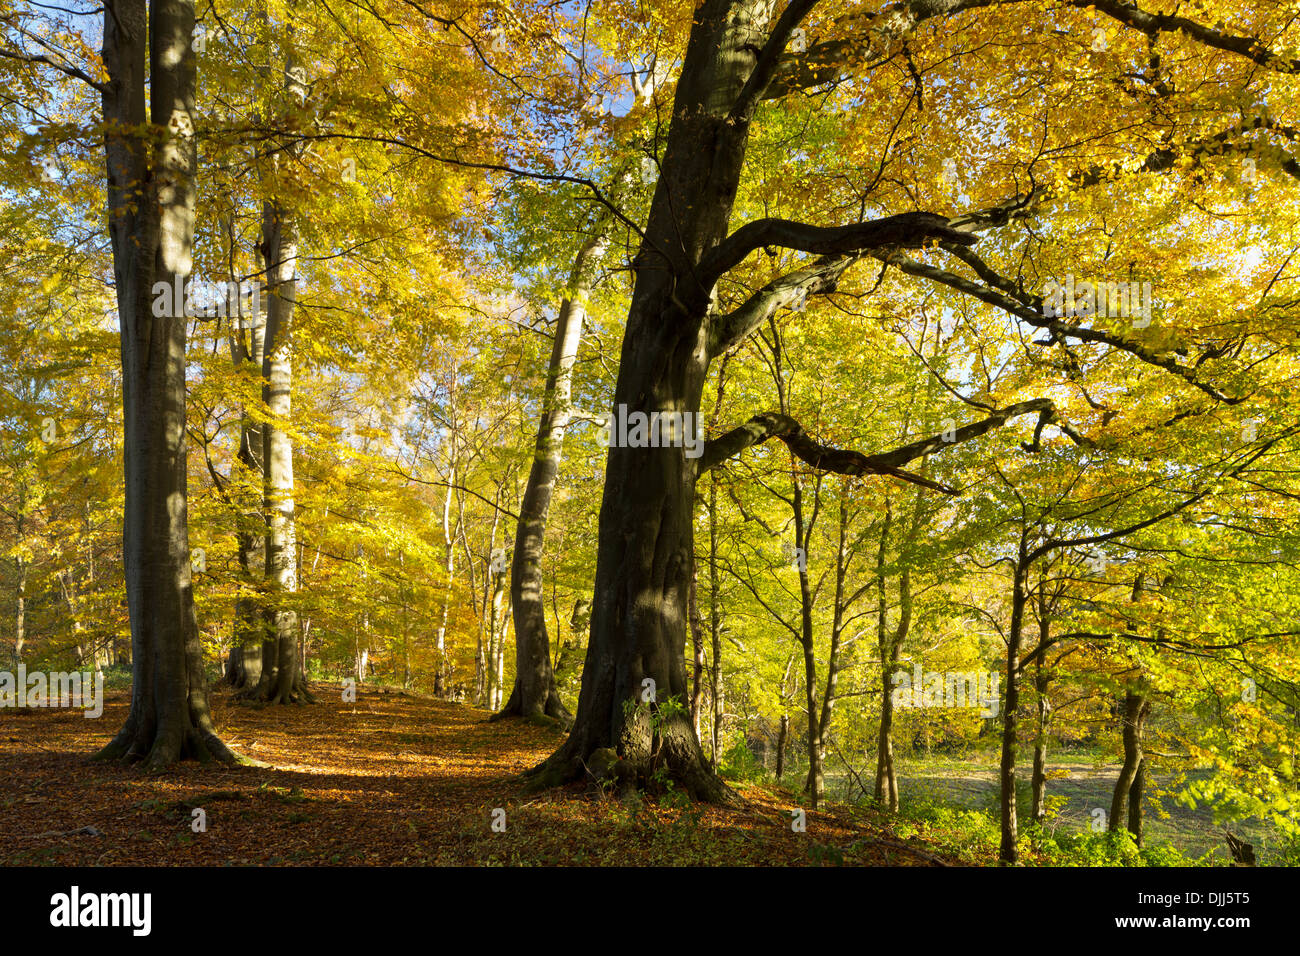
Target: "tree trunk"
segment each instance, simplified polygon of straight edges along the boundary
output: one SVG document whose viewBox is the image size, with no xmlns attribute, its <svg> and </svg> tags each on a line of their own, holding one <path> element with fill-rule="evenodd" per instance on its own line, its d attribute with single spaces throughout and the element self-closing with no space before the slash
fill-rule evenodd
<svg viewBox="0 0 1300 956">
<path fill-rule="evenodd" d="M 17 556 L 16 561 L 16 596 L 14 656 L 15 661 L 21 661 L 25 644 L 26 604 L 26 589 L 29 563 L 21 556 Z M 21 518 L 19 536 L 21 541 Z"/>
<path fill-rule="evenodd" d="M 1143 742 L 1145 724 L 1150 708 L 1148 697 L 1131 688 L 1126 691 L 1123 707 L 1123 722 L 1122 735 L 1124 751 L 1124 760 L 1114 789 L 1107 828 L 1112 832 L 1118 831 L 1127 821 L 1129 830 L 1137 837 L 1141 830 L 1141 811 L 1140 800 L 1135 801 L 1133 789 L 1144 761 Z"/>
<path fill-rule="evenodd" d="M 265 265 L 267 294 L 263 365 L 263 406 L 268 417 L 262 428 L 264 481 L 266 609 L 267 632 L 263 643 L 262 672 L 255 694 L 262 701 L 278 704 L 313 702 L 299 666 L 297 614 L 291 603 L 297 591 L 297 553 L 292 440 L 285 427 L 292 417 L 292 325 L 296 296 L 297 237 L 294 225 L 279 202 L 270 198 L 263 203 L 261 254 Z"/>
<path fill-rule="evenodd" d="M 498 709 L 501 695 L 497 662 L 499 651 L 500 620 L 503 615 L 505 584 L 504 570 L 493 567 L 493 559 L 489 558 L 487 577 L 489 583 L 486 668 L 487 674 L 487 708 L 494 711 Z"/>
<path fill-rule="evenodd" d="M 1035 689 L 1037 701 L 1035 744 L 1031 782 L 1032 798 L 1031 817 L 1033 821 L 1041 825 L 1046 819 L 1045 796 L 1046 780 L 1047 739 L 1050 720 L 1050 703 L 1048 692 L 1051 683 L 1050 674 L 1044 671 L 1041 653 L 1036 662 L 1035 675 Z"/>
<path fill-rule="evenodd" d="M 1020 658 L 1029 565 L 1023 537 L 1014 574 L 1011 613 L 1007 636 L 1007 655 L 1000 771 L 1000 861 L 1004 864 L 1015 864 L 1018 859 L 1018 827 L 1016 797 L 1016 768 L 1020 671 Z"/>
<path fill-rule="evenodd" d="M 519 512 L 511 571 L 511 604 L 515 619 L 516 675 L 510 699 L 498 716 L 520 716 L 531 719 L 547 717 L 567 723 L 571 718 L 556 692 L 545 615 L 542 562 L 546 524 L 561 460 L 563 440 L 571 415 L 572 374 L 581 340 L 587 298 L 606 242 L 603 223 L 578 254 L 571 274 L 568 293 L 561 303 L 556 324 L 532 466 Z"/>
<path fill-rule="evenodd" d="M 892 517 L 890 498 L 886 496 L 877 561 L 878 618 L 877 623 L 877 636 L 881 667 L 881 712 L 878 736 L 877 765 L 873 796 L 877 805 L 896 813 L 898 807 L 898 792 L 892 738 L 894 711 L 892 676 L 897 670 L 901 654 L 902 639 L 891 640 L 887 617 L 888 605 L 887 580 L 884 572 Z"/>
<path fill-rule="evenodd" d="M 1145 781 L 1145 756 L 1139 760 L 1129 792 L 1128 821 L 1128 828 L 1134 839 L 1136 846 L 1142 847 L 1144 838 L 1143 827 L 1143 797 Z"/>
<path fill-rule="evenodd" d="M 1052 677 L 1050 669 L 1043 667 L 1050 638 L 1050 617 L 1046 592 L 1046 581 L 1040 578 L 1038 605 L 1039 629 L 1039 647 L 1035 665 L 1036 718 L 1035 744 L 1031 785 L 1032 796 L 1031 819 L 1041 825 L 1046 821 L 1045 797 L 1047 745 L 1051 706 L 1048 694 Z"/>
<path fill-rule="evenodd" d="M 103 56 L 109 79 L 103 91 L 109 218 L 120 325 L 123 374 L 125 507 L 123 557 L 132 642 L 133 680 L 131 708 L 122 730 L 97 756 L 160 768 L 184 757 L 241 761 L 218 737 L 211 722 L 199 634 L 194 611 L 187 518 L 187 449 L 185 436 L 187 324 L 184 303 L 155 298 L 155 288 L 175 290 L 190 274 L 197 156 L 194 137 L 195 56 L 190 43 L 195 19 L 193 0 L 118 0 L 104 13 Z M 146 56 L 149 106 L 146 112 Z"/>
<path fill-rule="evenodd" d="M 775 774 L 778 781 L 782 779 L 784 771 L 784 761 L 789 729 L 789 714 L 782 714 L 780 720 L 780 725 L 777 748 Z"/>
<path fill-rule="evenodd" d="M 698 461 L 683 446 L 633 447 L 615 440 L 609 450 L 600 515 L 591 635 L 575 722 L 566 742 L 537 771 L 541 785 L 581 778 L 587 760 L 597 749 L 615 748 L 626 778 L 647 781 L 662 771 L 695 798 L 722 801 L 735 799 L 707 763 L 690 719 L 684 650 L 693 549 L 693 514 Z M 801 6 L 795 5 L 758 69 L 768 34 L 754 16 L 761 3 L 735 0 L 706 0 L 696 9 L 678 81 L 658 180 L 633 268 L 634 288 L 621 351 L 613 405 L 628 414 L 685 413 L 694 432 L 712 349 L 721 343 L 710 315 L 718 258 L 702 269 L 704 257 L 727 237 L 729 221 L 739 186 L 753 113 Z M 669 698 L 679 706 L 661 709 Z"/>
<path fill-rule="evenodd" d="M 444 566 L 446 581 L 441 608 L 440 620 L 436 633 L 435 647 L 436 653 L 434 696 L 443 699 L 447 694 L 445 658 L 446 634 L 450 607 L 453 595 L 455 564 L 454 537 L 451 530 L 451 506 L 455 481 L 455 451 L 453 434 L 452 461 L 443 507 L 442 524 L 444 543 Z M 481 700 L 482 662 L 482 643 L 480 638 L 479 654 L 476 660 L 476 701 Z"/>
<path fill-rule="evenodd" d="M 705 657 L 703 635 L 703 623 L 699 612 L 697 595 L 698 589 L 698 570 L 693 568 L 688 603 L 688 609 L 693 649 L 693 659 L 690 713 L 692 722 L 698 737 L 701 726 L 700 720 L 703 690 L 703 676 L 705 668 Z"/>
<path fill-rule="evenodd" d="M 892 692 L 892 675 L 898 668 L 904 643 L 909 633 L 912 616 L 912 594 L 910 584 L 910 570 L 904 569 L 899 578 L 900 612 L 899 621 L 891 636 L 887 638 L 882 658 L 882 706 L 881 723 L 878 740 L 878 761 L 874 797 L 878 805 L 896 813 L 899 807 L 899 793 L 892 741 L 892 728 L 895 713 Z"/>
<path fill-rule="evenodd" d="M 262 673 L 262 649 L 265 632 L 265 619 L 258 599 L 253 593 L 241 593 L 236 601 L 233 642 L 225 680 L 238 691 L 251 691 L 259 686 Z M 240 479 L 231 482 L 238 503 L 245 497 L 241 492 L 256 478 L 257 488 L 255 504 L 250 502 L 249 511 L 258 518 L 257 523 L 264 526 L 263 505 L 263 435 L 261 425 L 245 408 L 241 408 L 240 445 L 237 457 Z M 247 315 L 243 313 L 241 297 L 237 329 L 232 325 L 230 341 L 233 362 L 237 368 L 246 364 L 253 368 L 260 380 L 263 368 L 265 316 L 259 307 Z M 254 566 L 262 549 L 264 535 L 254 531 L 246 515 L 241 513 L 237 544 L 242 588 L 252 591 L 255 587 Z"/>
</svg>

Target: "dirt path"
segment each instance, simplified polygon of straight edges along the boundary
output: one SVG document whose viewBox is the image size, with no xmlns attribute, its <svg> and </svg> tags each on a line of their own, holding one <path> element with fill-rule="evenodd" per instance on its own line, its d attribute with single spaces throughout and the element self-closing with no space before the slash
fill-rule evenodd
<svg viewBox="0 0 1300 956">
<path fill-rule="evenodd" d="M 129 703 L 125 694 L 109 695 L 100 720 L 61 710 L 0 711 L 0 864 L 128 865 L 553 864 L 687 865 L 692 864 L 805 865 L 818 862 L 921 864 L 927 862 L 876 822 L 846 810 L 807 814 L 807 833 L 792 832 L 789 795 L 744 787 L 745 810 L 683 807 L 669 797 L 630 808 L 602 796 L 594 785 L 526 795 L 518 775 L 551 753 L 560 738 L 555 731 L 518 724 L 488 724 L 485 712 L 450 703 L 361 690 L 355 705 L 332 700 L 308 707 L 252 708 L 214 694 L 214 718 L 223 737 L 242 753 L 272 765 L 273 769 L 182 765 L 148 777 L 134 769 L 85 761 L 122 723 Z M 505 832 L 493 831 L 493 810 L 504 810 Z M 207 832 L 194 832 L 195 809 L 205 812 Z"/>
</svg>

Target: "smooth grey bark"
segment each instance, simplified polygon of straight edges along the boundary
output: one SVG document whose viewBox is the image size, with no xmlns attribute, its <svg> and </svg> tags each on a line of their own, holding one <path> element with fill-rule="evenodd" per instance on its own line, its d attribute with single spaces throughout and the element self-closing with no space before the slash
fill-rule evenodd
<svg viewBox="0 0 1300 956">
<path fill-rule="evenodd" d="M 1128 829 L 1134 840 L 1136 846 L 1140 847 L 1144 846 L 1144 829 L 1143 822 L 1144 818 L 1143 797 L 1144 793 L 1146 760 L 1144 756 L 1139 758 L 1130 789 L 1128 799 Z"/>
<path fill-rule="evenodd" d="M 21 661 L 26 639 L 26 590 L 29 564 L 25 558 L 20 555 L 15 559 L 16 567 L 15 636 L 13 654 L 15 661 Z"/>
<path fill-rule="evenodd" d="M 792 497 L 792 511 L 795 521 L 795 551 L 803 558 L 798 563 L 800 602 L 800 618 L 799 639 L 802 650 L 804 666 L 809 768 L 805 782 L 805 789 L 808 793 L 814 810 L 818 808 L 825 792 L 824 771 L 824 738 L 817 698 L 817 676 L 815 650 L 815 634 L 812 616 L 813 604 L 808 572 L 809 537 L 820 502 L 819 491 L 815 499 L 812 519 L 805 524 L 802 487 L 796 475 Z"/>
<path fill-rule="evenodd" d="M 598 265 L 607 245 L 606 222 L 603 216 L 594 235 L 581 248 L 574 263 L 567 292 L 559 308 L 549 364 L 534 457 L 519 513 L 511 569 L 510 594 L 515 623 L 516 659 L 515 682 L 509 700 L 497 716 L 520 716 L 530 719 L 550 718 L 567 724 L 572 718 L 556 692 L 546 625 L 542 568 L 546 524 L 561 461 L 563 441 L 572 413 L 572 380 L 586 313 L 586 305 Z"/>
<path fill-rule="evenodd" d="M 444 546 L 444 568 L 446 583 L 443 600 L 441 604 L 441 614 L 435 637 L 436 661 L 434 683 L 434 696 L 441 698 L 446 695 L 445 646 L 448 620 L 454 582 L 455 568 L 455 540 L 451 530 L 450 518 L 455 472 L 453 467 L 444 498 L 441 521 Z"/>
<path fill-rule="evenodd" d="M 441 518 L 444 553 L 445 586 L 441 603 L 440 620 L 435 636 L 436 663 L 435 668 L 434 697 L 445 698 L 449 692 L 445 649 L 449 614 L 454 594 L 455 568 L 455 545 L 458 536 L 468 552 L 468 544 L 465 528 L 463 495 L 458 498 L 458 519 L 454 534 L 451 517 L 451 509 L 458 480 L 457 475 L 460 464 L 458 447 L 457 370 L 453 367 L 448 378 L 448 448 L 446 485 Z M 485 685 L 485 660 L 480 615 L 480 629 L 475 660 L 475 688 L 473 698 L 476 703 L 482 703 Z M 473 564 L 469 559 L 467 566 L 470 577 L 470 595 L 474 599 Z M 493 536 L 495 538 L 495 518 Z"/>
<path fill-rule="evenodd" d="M 285 424 L 292 420 L 292 324 L 296 298 L 297 231 L 289 213 L 277 199 L 266 199 L 263 204 L 261 253 L 266 279 L 266 313 L 262 367 L 262 399 L 266 419 L 262 425 L 263 505 L 265 518 L 264 557 L 266 634 L 262 647 L 262 671 L 252 696 L 265 702 L 281 704 L 314 702 L 299 666 L 298 619 L 291 600 L 298 587 L 293 458 L 293 444 Z"/>
<path fill-rule="evenodd" d="M 184 302 L 155 310 L 154 283 L 173 288 L 190 276 L 197 156 L 194 136 L 195 56 L 190 42 L 195 20 L 193 0 L 110 0 L 103 19 L 103 57 L 109 80 L 102 87 L 108 191 L 108 214 L 121 333 L 124 405 L 125 512 L 123 552 L 132 644 L 133 680 L 131 707 L 123 728 L 97 756 L 160 768 L 183 757 L 241 761 L 218 737 L 211 721 L 192 591 L 188 532 L 185 362 L 187 331 Z"/>
<path fill-rule="evenodd" d="M 495 685 L 495 646 L 497 619 L 499 615 L 504 588 L 501 571 L 493 569 L 500 515 L 501 484 L 498 484 L 494 494 L 492 523 L 489 538 L 489 554 L 485 564 L 485 575 L 483 585 L 483 609 L 480 619 L 479 647 L 476 658 L 476 669 L 480 690 L 477 702 L 495 711 L 496 690 Z"/>
<path fill-rule="evenodd" d="M 1145 725 L 1150 712 L 1150 700 L 1139 670 L 1138 678 L 1126 688 L 1121 708 L 1123 761 L 1113 792 L 1108 823 L 1108 832 L 1116 832 L 1126 825 L 1140 847 L 1142 838 L 1142 792 L 1145 782 L 1145 762 L 1144 747 Z M 1132 604 L 1141 601 L 1145 583 L 1143 575 L 1139 574 L 1135 578 L 1130 598 Z M 1130 633 L 1135 627 L 1130 624 L 1127 629 Z"/>
</svg>

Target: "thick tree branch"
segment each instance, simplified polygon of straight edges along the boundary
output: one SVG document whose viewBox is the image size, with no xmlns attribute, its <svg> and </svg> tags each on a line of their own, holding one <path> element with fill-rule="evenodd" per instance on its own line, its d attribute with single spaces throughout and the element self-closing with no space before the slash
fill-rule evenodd
<svg viewBox="0 0 1300 956">
<path fill-rule="evenodd" d="M 839 36 L 811 43 L 804 53 L 787 53 L 761 94 L 765 99 L 774 99 L 844 80 L 849 66 L 883 57 L 891 43 L 910 34 L 924 21 L 939 17 L 951 17 L 970 9 L 1008 5 L 1018 0 L 901 0 L 875 12 L 856 12 L 836 19 L 826 30 Z M 1123 0 L 1067 0 L 1065 5 L 1084 9 L 1095 8 L 1128 27 L 1154 37 L 1164 33 L 1181 33 L 1206 46 L 1236 54 L 1273 71 L 1285 73 L 1300 73 L 1300 60 L 1272 53 L 1258 38 L 1230 34 L 1173 14 L 1153 14 Z"/>
<path fill-rule="evenodd" d="M 908 212 L 866 222 L 833 227 L 820 227 L 785 219 L 767 218 L 744 224 L 706 254 L 701 261 L 697 273 L 704 288 L 712 289 L 719 279 L 759 248 L 775 246 L 823 256 L 843 256 L 886 247 L 921 248 L 926 244 L 940 241 L 968 245 L 978 241 L 969 228 L 956 228 L 948 217 L 925 212 Z"/>
<path fill-rule="evenodd" d="M 1037 187 L 990 207 L 975 210 L 950 219 L 926 213 L 907 213 L 867 223 L 835 228 L 819 228 L 785 220 L 765 219 L 741 227 L 714 250 L 701 265 L 702 272 L 736 264 L 758 246 L 776 245 L 828 253 L 811 265 L 786 273 L 756 292 L 733 312 L 712 318 L 709 334 L 710 359 L 730 349 L 783 307 L 793 306 L 811 295 L 832 293 L 844 272 L 864 256 L 860 248 L 871 240 L 895 238 L 911 229 L 913 241 L 918 233 L 928 232 L 931 237 L 948 236 L 947 247 L 962 247 L 977 242 L 976 233 L 1028 215 L 1045 191 Z M 802 247 L 792 244 L 795 237 L 806 240 Z M 909 243 L 918 246 L 927 241 L 923 239 Z M 845 248 L 859 250 L 836 255 Z M 709 280 L 714 284 L 721 274 Z"/>
<path fill-rule="evenodd" d="M 740 306 L 731 312 L 710 317 L 708 348 L 710 360 L 724 353 L 747 337 L 783 307 L 796 307 L 810 295 L 825 294 L 835 291 L 839 279 L 850 266 L 859 260 L 859 256 L 823 257 L 811 265 L 782 275 L 755 292 Z"/>
<path fill-rule="evenodd" d="M 839 37 L 810 43 L 803 53 L 786 53 L 774 75 L 765 85 L 761 95 L 766 99 L 775 99 L 800 91 L 807 90 L 843 79 L 846 67 L 851 63 L 870 60 L 871 56 L 887 49 L 891 43 L 910 34 L 925 20 L 943 16 L 953 16 L 966 10 L 980 8 L 1014 0 L 903 0 L 887 5 L 877 12 L 856 12 L 835 19 L 827 29 Z"/>
<path fill-rule="evenodd" d="M 702 473 L 741 453 L 745 449 L 774 437 L 783 441 L 794 455 L 816 469 L 848 475 L 883 474 L 949 494 L 957 494 L 958 490 L 904 470 L 900 466 L 921 457 L 982 435 L 1015 417 L 1036 412 L 1043 416 L 1053 415 L 1053 405 L 1049 399 L 1036 399 L 1008 406 L 979 421 L 884 452 L 868 455 L 852 450 L 837 449 L 819 443 L 810 438 L 794 418 L 773 411 L 753 416 L 748 422 L 706 443 L 697 469 Z"/>
<path fill-rule="evenodd" d="M 0 57 L 11 59 L 36 65 L 46 65 L 70 77 L 84 82 L 102 94 L 106 91 L 106 85 L 98 81 L 80 69 L 72 65 L 59 62 L 49 56 L 37 54 L 29 54 L 0 48 Z"/>
<path fill-rule="evenodd" d="M 783 56 L 792 34 L 819 0 L 791 0 L 776 22 L 758 57 L 756 64 L 740 93 L 731 113 L 732 122 L 744 124 L 751 120 L 755 109 L 783 62 Z"/>
<path fill-rule="evenodd" d="M 1206 46 L 1236 54 L 1270 70 L 1283 73 L 1300 73 L 1300 59 L 1284 57 L 1271 52 L 1259 38 L 1230 34 L 1175 14 L 1158 14 L 1147 12 L 1136 5 L 1122 0 L 1068 0 L 1070 5 L 1083 9 L 1095 8 L 1127 26 L 1152 36 L 1162 33 L 1182 33 Z"/>
</svg>

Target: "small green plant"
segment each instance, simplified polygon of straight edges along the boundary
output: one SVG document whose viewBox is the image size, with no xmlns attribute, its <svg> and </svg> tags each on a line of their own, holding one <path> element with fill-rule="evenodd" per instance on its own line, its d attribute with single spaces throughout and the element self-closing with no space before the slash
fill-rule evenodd
<svg viewBox="0 0 1300 956">
<path fill-rule="evenodd" d="M 760 779 L 764 776 L 765 768 L 744 741 L 739 741 L 725 752 L 720 763 L 719 772 L 725 778 L 738 781 L 755 781 Z"/>
</svg>

